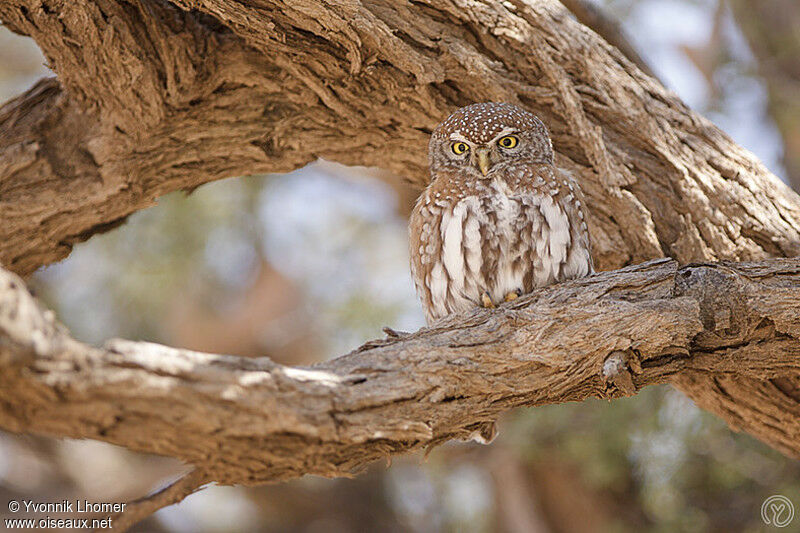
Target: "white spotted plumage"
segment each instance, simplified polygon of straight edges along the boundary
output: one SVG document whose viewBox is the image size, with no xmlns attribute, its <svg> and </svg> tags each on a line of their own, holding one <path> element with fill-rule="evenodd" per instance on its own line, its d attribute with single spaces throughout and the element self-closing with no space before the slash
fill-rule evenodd
<svg viewBox="0 0 800 533">
<path fill-rule="evenodd" d="M 553 166 L 550 140 L 546 128 L 535 116 L 510 104 L 477 104 L 457 111 L 434 131 L 430 144 L 431 182 L 418 200 L 410 219 L 411 269 L 428 321 L 485 304 L 485 297 L 497 304 L 510 296 L 567 279 L 587 275 L 593 271 L 588 232 L 582 210 L 580 189 L 571 177 Z M 453 140 L 469 143 L 471 152 L 483 150 L 491 165 L 488 171 L 478 172 L 476 161 L 449 151 Z M 518 138 L 520 150 L 502 150 L 496 145 L 498 138 L 510 134 Z"/>
</svg>

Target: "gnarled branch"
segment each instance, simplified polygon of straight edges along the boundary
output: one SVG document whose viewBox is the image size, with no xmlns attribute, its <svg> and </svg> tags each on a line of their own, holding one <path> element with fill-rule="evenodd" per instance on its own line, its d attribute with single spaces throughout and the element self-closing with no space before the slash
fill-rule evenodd
<svg viewBox="0 0 800 533">
<path fill-rule="evenodd" d="M 306 368 L 285 367 L 269 360 L 197 353 L 148 343 L 116 340 L 99 349 L 77 342 L 36 304 L 19 278 L 4 270 L 0 278 L 0 391 L 0 427 L 14 431 L 103 440 L 133 449 L 175 457 L 193 464 L 208 478 L 223 483 L 250 484 L 289 479 L 307 474 L 342 476 L 376 459 L 457 439 L 491 440 L 496 416 L 512 408 L 631 394 L 650 384 L 712 378 L 721 390 L 744 379 L 760 381 L 764 392 L 780 390 L 800 377 L 800 320 L 796 312 L 800 297 L 800 260 L 774 260 L 753 264 L 697 264 L 679 268 L 674 261 L 660 260 L 550 287 L 495 310 L 477 310 L 468 315 L 450 317 L 418 332 L 368 343 L 350 354 Z M 748 422 L 750 432 L 789 455 L 800 457 L 800 409 L 787 400 L 784 410 L 773 410 L 774 395 L 748 397 L 748 408 L 762 416 Z M 711 396 L 707 408 L 718 413 L 731 407 Z"/>
<path fill-rule="evenodd" d="M 427 133 L 456 106 L 489 99 L 515 102 L 536 112 L 552 130 L 558 163 L 578 175 L 589 200 L 590 224 L 598 264 L 603 270 L 666 255 L 684 262 L 695 260 L 748 260 L 800 254 L 800 202 L 751 155 L 640 70 L 622 54 L 574 20 L 557 0 L 469 3 L 469 9 L 453 9 L 452 2 L 437 0 L 411 5 L 382 0 L 367 3 L 291 0 L 246 4 L 229 0 L 121 1 L 117 0 L 9 0 L 0 4 L 0 19 L 13 30 L 36 38 L 57 76 L 0 109 L 0 262 L 21 275 L 65 256 L 73 244 L 122 222 L 128 214 L 152 204 L 159 195 L 229 176 L 293 170 L 319 157 L 350 165 L 383 166 L 419 185 L 425 182 Z"/>
</svg>

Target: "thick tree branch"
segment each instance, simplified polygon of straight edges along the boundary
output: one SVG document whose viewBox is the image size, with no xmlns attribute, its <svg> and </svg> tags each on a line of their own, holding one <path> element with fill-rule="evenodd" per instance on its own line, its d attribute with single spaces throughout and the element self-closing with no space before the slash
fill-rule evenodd
<svg viewBox="0 0 800 533">
<path fill-rule="evenodd" d="M 646 62 L 639 54 L 630 42 L 619 22 L 610 17 L 599 7 L 590 0 L 561 0 L 562 4 L 570 10 L 580 22 L 594 31 L 609 43 L 621 51 L 625 56 L 639 67 L 645 73 L 652 78 L 658 79 Z"/>
<path fill-rule="evenodd" d="M 0 262 L 22 275 L 66 255 L 73 244 L 121 222 L 129 213 L 150 205 L 162 194 L 228 176 L 291 170 L 320 157 L 351 165 L 383 166 L 421 185 L 425 180 L 425 148 L 429 130 L 456 106 L 489 99 L 520 103 L 540 115 L 551 128 L 560 164 L 578 174 L 590 201 L 590 223 L 599 267 L 612 268 L 667 254 L 680 260 L 749 260 L 800 253 L 800 203 L 755 158 L 630 63 L 625 56 L 579 24 L 556 0 L 471 3 L 461 10 L 442 0 L 410 5 L 388 1 L 339 3 L 304 0 L 250 4 L 229 0 L 101 1 L 10 0 L 0 4 L 0 18 L 13 30 L 36 38 L 62 84 L 49 81 L 0 110 Z"/>
<path fill-rule="evenodd" d="M 629 395 L 650 384 L 712 378 L 721 387 L 741 379 L 758 380 L 764 393 L 780 389 L 800 376 L 800 320 L 796 312 L 800 299 L 800 260 L 775 260 L 754 264 L 697 264 L 679 268 L 674 261 L 661 260 L 547 288 L 496 310 L 478 310 L 465 316 L 453 316 L 416 333 L 372 342 L 347 355 L 306 368 L 284 367 L 269 360 L 197 353 L 147 343 L 116 340 L 99 349 L 79 343 L 36 304 L 19 278 L 4 270 L 0 277 L 0 427 L 11 431 L 103 440 L 137 450 L 179 458 L 195 465 L 207 478 L 223 483 L 261 483 L 308 475 L 347 476 L 370 461 L 456 439 L 491 439 L 496 416 L 515 407 Z M 750 432 L 791 456 L 800 457 L 800 414 L 793 391 L 782 391 L 783 411 L 775 410 L 773 394 L 747 397 L 748 409 L 764 415 L 749 423 Z M 731 409 L 724 398 L 708 396 L 711 411 Z"/>
</svg>

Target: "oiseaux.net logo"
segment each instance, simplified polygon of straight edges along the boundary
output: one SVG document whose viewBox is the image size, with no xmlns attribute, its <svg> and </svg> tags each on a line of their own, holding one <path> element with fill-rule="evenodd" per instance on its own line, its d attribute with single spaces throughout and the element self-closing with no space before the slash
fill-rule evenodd
<svg viewBox="0 0 800 533">
<path fill-rule="evenodd" d="M 792 501 L 783 495 L 772 495 L 765 500 L 761 507 L 761 518 L 766 525 L 782 528 L 789 526 L 794 519 L 795 509 Z"/>
</svg>

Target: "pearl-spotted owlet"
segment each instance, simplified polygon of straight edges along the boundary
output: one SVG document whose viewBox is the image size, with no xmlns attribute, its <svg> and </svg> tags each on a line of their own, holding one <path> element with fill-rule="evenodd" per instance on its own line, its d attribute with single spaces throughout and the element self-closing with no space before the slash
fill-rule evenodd
<svg viewBox="0 0 800 533">
<path fill-rule="evenodd" d="M 552 145 L 547 128 L 536 116 L 514 105 L 501 103 L 480 103 L 458 109 L 434 130 L 429 145 L 430 183 L 418 200 L 410 219 L 410 243 L 412 275 L 429 324 L 440 317 L 479 306 L 490 307 L 543 286 L 593 273 L 593 263 L 579 185 L 570 175 L 554 166 Z"/>
</svg>

